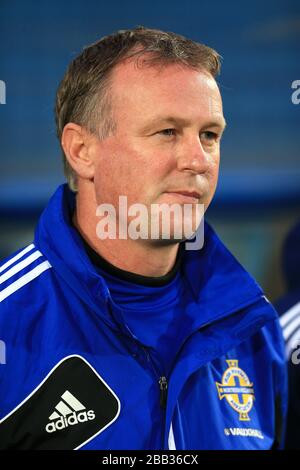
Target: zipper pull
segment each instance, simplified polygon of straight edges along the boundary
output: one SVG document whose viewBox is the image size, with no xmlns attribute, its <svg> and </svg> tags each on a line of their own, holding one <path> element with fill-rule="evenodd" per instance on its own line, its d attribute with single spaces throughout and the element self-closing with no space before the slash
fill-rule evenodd
<svg viewBox="0 0 300 470">
<path fill-rule="evenodd" d="M 166 408 L 167 396 L 167 391 L 168 385 L 167 380 L 165 376 L 161 376 L 159 380 L 160 392 L 160 404 L 161 408 L 165 409 Z"/>
</svg>

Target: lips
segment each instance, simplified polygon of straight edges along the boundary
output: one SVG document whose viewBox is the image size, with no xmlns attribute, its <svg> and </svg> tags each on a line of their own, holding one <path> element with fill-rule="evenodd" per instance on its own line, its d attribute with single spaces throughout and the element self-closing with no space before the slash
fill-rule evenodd
<svg viewBox="0 0 300 470">
<path fill-rule="evenodd" d="M 201 197 L 200 193 L 196 191 L 178 190 L 173 190 L 175 191 L 170 190 L 172 191 L 167 191 L 167 194 L 173 194 L 184 197 L 189 198 L 189 199 L 199 201 L 200 197 Z"/>
</svg>

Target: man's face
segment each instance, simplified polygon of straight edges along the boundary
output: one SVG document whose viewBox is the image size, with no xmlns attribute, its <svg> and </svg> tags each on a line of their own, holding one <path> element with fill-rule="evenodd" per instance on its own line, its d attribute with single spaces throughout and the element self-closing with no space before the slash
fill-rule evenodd
<svg viewBox="0 0 300 470">
<path fill-rule="evenodd" d="M 128 206 L 135 203 L 142 203 L 150 210 L 151 204 L 203 204 L 206 209 L 211 201 L 216 188 L 220 154 L 220 140 L 224 125 L 221 96 L 215 80 L 207 73 L 193 70 L 174 64 L 159 69 L 155 67 L 145 67 L 137 68 L 131 60 L 117 66 L 113 73 L 111 93 L 113 116 L 116 123 L 116 133 L 102 141 L 97 139 L 92 149 L 95 163 L 95 175 L 94 180 L 97 204 L 110 203 L 117 209 L 120 195 L 127 196 Z"/>
</svg>

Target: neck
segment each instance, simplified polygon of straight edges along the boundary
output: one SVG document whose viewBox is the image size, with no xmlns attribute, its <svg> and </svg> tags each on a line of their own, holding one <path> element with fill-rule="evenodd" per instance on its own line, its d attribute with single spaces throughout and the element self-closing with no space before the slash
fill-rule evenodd
<svg viewBox="0 0 300 470">
<path fill-rule="evenodd" d="M 90 197 L 86 197 L 79 191 L 76 197 L 76 208 L 73 219 L 73 223 L 88 245 L 107 261 L 118 268 L 126 271 L 144 276 L 155 277 L 160 277 L 166 275 L 173 267 L 175 263 L 179 245 L 179 243 L 161 245 L 157 239 L 155 244 L 149 240 L 114 239 L 106 239 L 102 240 L 97 237 L 96 228 L 99 219 L 96 215 L 96 209 L 97 205 L 95 200 L 92 202 Z"/>
</svg>

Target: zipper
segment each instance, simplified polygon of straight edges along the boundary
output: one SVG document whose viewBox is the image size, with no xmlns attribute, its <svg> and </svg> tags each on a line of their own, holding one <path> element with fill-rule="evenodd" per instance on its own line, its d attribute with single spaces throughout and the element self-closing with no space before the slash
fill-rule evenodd
<svg viewBox="0 0 300 470">
<path fill-rule="evenodd" d="M 167 394 L 168 384 L 167 379 L 165 376 L 161 376 L 159 380 L 160 392 L 160 405 L 162 409 L 166 409 L 167 398 Z"/>
<path fill-rule="evenodd" d="M 148 363 L 150 363 L 153 371 L 158 380 L 160 395 L 160 407 L 164 410 L 166 409 L 167 399 L 168 382 L 166 376 L 161 374 L 162 371 L 158 372 L 156 365 L 154 363 L 149 351 L 148 352 L 147 348 L 143 347 L 142 349 L 143 349 L 146 355 Z"/>
</svg>

